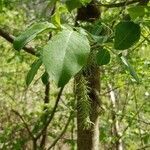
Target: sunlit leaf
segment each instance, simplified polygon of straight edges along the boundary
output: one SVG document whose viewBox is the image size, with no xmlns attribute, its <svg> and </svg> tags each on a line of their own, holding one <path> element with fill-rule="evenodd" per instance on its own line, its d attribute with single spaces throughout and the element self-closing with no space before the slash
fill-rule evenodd
<svg viewBox="0 0 150 150">
<path fill-rule="evenodd" d="M 43 55 L 42 53 L 43 62 L 50 77 L 50 79 L 54 80 L 59 87 L 63 87 L 70 79 L 73 76 L 78 72 L 79 72 L 84 65 L 85 65 L 90 51 L 90 47 L 89 42 L 85 36 L 79 34 L 79 33 L 72 30 L 63 30 L 63 31 L 59 33 L 51 39 L 48 43 L 43 49 Z"/>
</svg>

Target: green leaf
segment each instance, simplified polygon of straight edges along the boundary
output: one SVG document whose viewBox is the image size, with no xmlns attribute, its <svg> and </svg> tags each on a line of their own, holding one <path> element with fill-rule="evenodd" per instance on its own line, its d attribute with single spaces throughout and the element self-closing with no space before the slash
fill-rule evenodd
<svg viewBox="0 0 150 150">
<path fill-rule="evenodd" d="M 93 0 L 80 0 L 80 2 L 84 5 L 85 5 L 91 2 Z"/>
<path fill-rule="evenodd" d="M 135 6 L 128 8 L 128 13 L 129 11 L 130 16 L 133 20 L 137 19 L 139 17 L 145 17 L 143 16 L 148 15 L 149 17 L 150 6 L 142 6 L 138 5 L 136 6 Z"/>
<path fill-rule="evenodd" d="M 3 8 L 3 2 L 4 4 L 3 0 L 0 0 L 0 12 L 2 12 Z"/>
<path fill-rule="evenodd" d="M 51 16 L 51 20 L 53 24 L 59 27 L 61 26 L 60 17 L 60 15 L 59 11 L 57 11 Z"/>
<path fill-rule="evenodd" d="M 101 66 L 101 65 L 105 65 L 109 63 L 110 61 L 110 55 L 109 51 L 105 49 L 100 49 L 102 50 L 99 50 L 96 57 L 97 63 L 97 64 Z"/>
<path fill-rule="evenodd" d="M 129 72 L 134 79 L 135 79 L 138 84 L 140 81 L 137 74 L 136 73 L 134 69 L 131 64 L 130 64 L 126 58 L 127 57 L 121 56 L 120 58 L 123 64 L 123 66 L 124 64 L 127 70 L 128 72 L 129 70 Z"/>
<path fill-rule="evenodd" d="M 86 25 L 85 27 L 87 34 L 88 32 L 88 37 L 89 37 L 91 42 L 102 44 L 108 41 L 110 37 L 110 33 L 109 31 L 110 29 L 106 26 L 101 23 L 101 21 L 96 21 L 96 22 L 89 25 Z"/>
<path fill-rule="evenodd" d="M 44 72 L 44 73 L 41 78 L 42 81 L 44 85 L 47 85 L 49 81 L 49 76 L 47 72 Z"/>
<path fill-rule="evenodd" d="M 26 85 L 29 86 L 32 81 L 37 73 L 38 70 L 42 64 L 42 63 L 41 59 L 37 59 L 39 60 L 34 61 L 32 65 L 31 64 L 31 68 L 28 73 L 26 79 Z"/>
<path fill-rule="evenodd" d="M 70 10 L 70 13 L 73 9 L 78 8 L 82 6 L 82 2 L 81 4 L 80 0 L 67 0 L 66 3 L 66 5 L 69 12 Z"/>
<path fill-rule="evenodd" d="M 102 28 L 104 28 L 102 24 L 100 23 L 102 22 L 99 22 L 95 23 L 95 24 L 91 26 L 91 30 L 89 32 L 94 35 L 100 36 L 102 31 L 105 30 Z"/>
<path fill-rule="evenodd" d="M 62 31 L 53 37 L 43 49 L 43 53 L 42 56 L 43 62 L 50 77 L 50 79 L 54 80 L 58 86 L 59 87 L 63 87 L 70 79 L 73 76 L 78 72 L 80 71 L 82 67 L 86 64 L 87 59 L 90 52 L 90 47 L 89 42 L 85 36 L 81 35 L 77 32 L 72 30 L 64 30 Z"/>
<path fill-rule="evenodd" d="M 19 36 L 15 38 L 13 45 L 15 49 L 19 51 L 20 50 L 29 42 L 35 38 L 38 34 L 49 28 L 56 28 L 53 24 L 46 22 L 40 22 L 42 23 L 37 23 L 32 25 L 32 26 L 28 28 Z"/>
<path fill-rule="evenodd" d="M 118 50 L 124 50 L 129 48 L 135 44 L 135 43 L 139 41 L 141 32 L 140 27 L 139 25 L 134 23 L 135 22 L 128 21 L 126 22 L 121 22 L 116 25 L 115 30 L 115 35 L 114 48 Z"/>
<path fill-rule="evenodd" d="M 130 7 L 128 10 L 129 13 L 131 18 L 134 20 L 135 19 L 138 17 L 143 17 L 145 14 L 145 10 L 144 6 L 133 6 L 135 7 Z"/>
<path fill-rule="evenodd" d="M 66 3 L 67 8 L 70 12 L 74 9 L 79 8 L 83 5 L 85 5 L 91 2 L 91 0 L 67 0 Z"/>
</svg>

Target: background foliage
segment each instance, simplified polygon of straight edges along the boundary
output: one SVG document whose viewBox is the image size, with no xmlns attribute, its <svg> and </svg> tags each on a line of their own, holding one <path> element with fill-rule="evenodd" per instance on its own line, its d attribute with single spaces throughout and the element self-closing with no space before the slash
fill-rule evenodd
<svg viewBox="0 0 150 150">
<path fill-rule="evenodd" d="M 149 7 L 131 5 L 126 8 L 111 8 L 113 9 L 102 8 L 101 23 L 106 31 L 105 37 L 99 38 L 96 34 L 96 28 L 99 24 L 94 25 L 95 31 L 91 28 L 94 38 L 92 39 L 99 41 L 104 47 L 103 51 L 105 52 L 102 57 L 99 52 L 98 58 L 106 58 L 105 61 L 98 61 L 98 65 L 103 65 L 101 68 L 101 86 L 102 108 L 100 119 L 100 140 L 101 146 L 105 149 L 111 149 L 117 138 L 113 131 L 114 123 L 117 119 L 119 123 L 119 135 L 121 138 L 125 149 L 142 149 L 142 147 L 150 147 L 150 131 L 150 108 L 150 53 L 149 38 L 150 32 L 149 28 L 150 22 Z M 34 79 L 29 87 L 26 86 L 26 77 L 32 63 L 37 60 L 37 58 L 22 51 L 20 52 L 16 51 L 7 41 L 0 37 L 0 58 L 1 62 L 0 67 L 0 78 L 1 76 L 0 90 L 0 149 L 10 149 L 14 150 L 27 149 L 31 149 L 31 136 L 27 131 L 26 125 L 32 130 L 34 134 L 38 133 L 43 117 L 43 111 L 46 106 L 49 113 L 51 112 L 58 92 L 56 85 L 51 80 L 50 92 L 50 103 L 46 104 L 42 102 L 45 96 L 45 86 L 42 82 L 41 77 L 45 71 L 44 66 L 41 66 Z M 50 21 L 49 14 L 51 10 L 48 0 L 33 0 L 35 1 L 24 0 L 20 1 L 16 0 L 11 1 L 5 0 L 1 0 L 0 21 L 0 27 L 16 36 L 20 35 L 20 33 L 35 22 L 44 21 Z M 48 139 L 46 144 L 48 148 L 57 138 L 64 128 L 71 113 L 76 111 L 76 103 L 74 99 L 73 88 L 73 83 L 72 80 L 66 86 L 54 118 L 48 128 Z M 68 4 L 58 3 L 58 8 L 63 8 L 58 10 L 51 21 L 57 28 L 60 24 L 59 15 L 61 16 L 61 24 L 65 23 L 72 26 L 73 24 L 75 13 L 74 7 L 78 7 L 78 3 L 70 5 L 69 0 L 68 0 Z M 64 134 L 55 145 L 56 149 L 76 149 L 76 119 L 74 115 L 72 118 Z M 40 48 L 47 43 L 49 36 L 46 32 L 44 32 L 37 36 L 35 40 L 30 43 L 34 48 L 40 51 Z M 119 23 L 121 19 L 126 19 L 128 13 L 134 23 L 129 24 Z M 120 32 L 126 32 L 126 29 L 133 27 L 133 28 L 126 38 Z M 114 41 L 117 51 L 113 48 L 112 41 L 113 34 L 116 34 L 116 38 Z M 112 99 L 112 91 L 116 101 L 114 106 Z M 125 45 L 120 46 L 119 43 L 123 38 Z M 129 41 L 130 37 L 134 34 L 135 36 L 133 41 Z M 111 29 L 113 24 L 117 25 L 115 29 Z M 134 45 L 132 43 L 140 38 L 140 40 Z M 130 48 L 128 50 L 124 50 L 121 55 L 120 51 L 127 48 Z M 102 0 L 103 4 L 111 1 Z M 124 31 L 119 27 L 125 25 Z M 67 10 L 69 6 L 69 11 L 73 10 L 70 14 Z M 84 5 L 89 1 L 83 1 Z M 140 23 L 140 30 L 139 27 L 136 23 Z M 76 38 L 76 33 L 72 39 Z M 105 38 L 106 38 L 107 43 L 105 45 Z M 86 42 L 86 38 L 82 38 Z M 112 58 L 108 58 L 110 54 Z M 136 82 L 138 79 L 139 83 Z M 86 48 L 88 48 L 88 43 Z"/>
</svg>

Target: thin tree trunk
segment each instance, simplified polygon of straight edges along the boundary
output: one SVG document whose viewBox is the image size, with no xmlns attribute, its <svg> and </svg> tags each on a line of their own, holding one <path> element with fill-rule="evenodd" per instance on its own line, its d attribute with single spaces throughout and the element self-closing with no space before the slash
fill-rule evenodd
<svg viewBox="0 0 150 150">
<path fill-rule="evenodd" d="M 99 114 L 100 102 L 99 98 L 100 92 L 100 71 L 99 67 L 95 64 L 95 54 L 96 51 L 93 49 L 91 49 L 91 53 L 88 62 L 89 63 L 85 69 L 86 70 L 83 70 L 81 74 L 79 73 L 75 79 L 76 85 L 76 87 L 75 92 L 77 100 L 77 149 L 80 150 L 100 150 L 99 145 Z M 90 120 L 92 123 L 90 127 L 88 128 L 83 128 L 83 118 L 81 117 L 83 112 L 81 112 L 80 107 L 80 103 L 82 99 L 81 92 L 82 92 L 79 87 L 78 89 L 78 84 L 80 84 L 80 75 L 82 74 L 84 76 L 88 86 L 88 90 L 86 94 L 88 95 L 89 102 L 90 108 L 89 115 Z M 96 2 L 96 0 L 92 0 L 91 3 L 87 4 L 89 5 L 85 7 L 84 6 L 78 9 L 77 14 L 75 26 L 77 26 L 79 25 L 77 21 L 80 21 L 93 22 L 99 19 L 101 14 L 100 11 L 99 7 L 97 7 Z"/>
<path fill-rule="evenodd" d="M 111 112 L 113 122 L 112 127 L 112 133 L 115 138 L 116 136 L 116 140 L 117 139 L 113 145 L 113 148 L 111 149 L 116 150 L 123 150 L 123 143 L 121 138 L 119 138 L 120 136 L 120 126 L 116 116 L 116 111 L 114 110 L 117 110 L 116 105 L 116 101 L 115 92 L 113 90 L 112 85 L 109 84 L 108 87 L 109 85 L 110 92 L 110 96 L 111 104 L 112 108 L 110 109 L 112 109 Z"/>
<path fill-rule="evenodd" d="M 92 126 L 88 129 L 84 129 L 82 125 L 82 119 L 80 116 L 82 115 L 79 109 L 77 109 L 77 144 L 78 150 L 99 150 L 99 114 L 100 102 L 99 98 L 100 86 L 100 73 L 99 68 L 95 66 L 91 66 L 85 71 L 87 72 L 85 76 L 87 80 L 89 89 L 90 89 L 89 94 L 91 106 L 90 121 L 92 122 Z M 76 90 L 77 103 L 77 107 L 80 102 L 81 98 L 80 96 L 78 96 L 81 91 L 80 92 L 77 88 Z M 77 83 L 80 80 L 78 76 L 76 79 Z M 77 87 L 78 89 L 78 86 Z"/>
<path fill-rule="evenodd" d="M 50 83 L 49 81 L 45 87 L 45 92 L 44 105 L 45 103 L 44 110 L 44 114 L 45 112 L 43 119 L 43 124 L 45 124 L 47 120 L 48 115 L 47 110 L 47 106 L 45 105 L 49 103 L 49 97 L 50 87 Z M 42 138 L 40 144 L 40 148 L 44 149 L 46 144 L 47 136 L 47 128 L 45 128 L 44 132 L 43 130 Z"/>
</svg>

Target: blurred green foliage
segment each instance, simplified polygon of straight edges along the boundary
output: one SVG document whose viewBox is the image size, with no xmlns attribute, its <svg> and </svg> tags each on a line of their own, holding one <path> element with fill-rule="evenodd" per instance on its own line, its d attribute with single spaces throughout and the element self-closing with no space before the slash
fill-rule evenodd
<svg viewBox="0 0 150 150">
<path fill-rule="evenodd" d="M 101 67 L 101 88 L 102 110 L 100 118 L 100 141 L 103 149 L 111 149 L 116 139 L 112 133 L 113 122 L 111 105 L 112 106 L 109 93 L 108 84 L 112 84 L 116 98 L 117 103 L 115 111 L 116 117 L 120 125 L 121 138 L 125 149 L 133 150 L 150 145 L 150 108 L 150 50 L 150 41 L 149 39 L 150 31 L 149 27 L 150 23 L 150 15 L 143 15 L 143 10 L 138 18 L 133 10 L 133 6 L 126 9 L 118 8 L 106 9 L 108 8 L 102 8 L 101 22 L 107 29 L 108 35 L 111 35 L 112 29 L 119 21 L 123 19 L 124 15 L 129 13 L 134 22 L 140 23 L 142 35 L 139 42 L 131 48 L 123 52 L 123 54 L 134 68 L 140 80 L 140 84 L 137 84 L 135 81 L 124 68 L 119 59 L 116 58 L 116 54 L 114 51 L 111 38 L 107 41 L 107 45 L 104 44 L 104 48 L 110 50 L 111 56 L 111 62 L 107 65 Z M 25 127 L 24 122 L 12 111 L 15 110 L 21 114 L 31 130 L 37 125 L 40 126 L 40 117 L 43 113 L 43 108 L 47 107 L 49 112 L 51 112 L 56 99 L 57 91 L 58 91 L 52 80 L 50 90 L 50 103 L 46 104 L 43 103 L 45 86 L 41 81 L 41 77 L 44 71 L 44 67 L 40 68 L 30 87 L 26 87 L 25 79 L 31 64 L 35 61 L 35 57 L 22 51 L 18 52 L 13 49 L 12 45 L 0 37 L 0 79 L 1 77 L 0 86 L 0 149 L 8 150 L 32 149 L 31 138 Z M 6 30 L 16 36 L 20 34 L 27 27 L 35 21 L 44 20 L 50 20 L 46 14 L 42 13 L 49 1 L 31 0 L 0 0 L 0 27 Z M 56 114 L 54 119 L 48 128 L 48 138 L 47 145 L 49 145 L 61 132 L 69 115 L 69 112 L 76 109 L 73 91 L 73 85 L 72 80 L 66 87 Z M 58 149 L 76 149 L 76 129 L 76 118 L 73 118 L 70 123 L 68 128 L 65 134 L 55 146 Z M 44 33 L 38 36 L 35 41 L 30 43 L 37 49 L 48 41 L 48 35 Z M 73 11 L 70 13 L 64 13 L 61 17 L 61 21 L 71 25 L 73 24 L 75 12 Z M 136 7 L 138 10 L 143 8 Z M 105 3 L 109 1 L 102 1 Z M 58 5 L 62 5 L 60 2 Z M 121 54 L 118 51 L 117 54 Z"/>
</svg>

